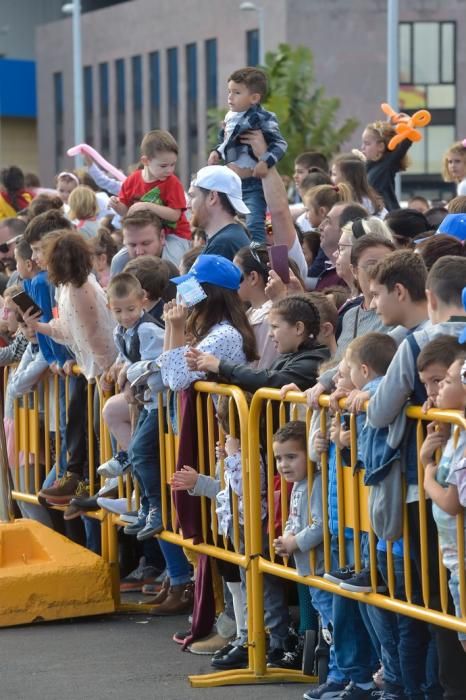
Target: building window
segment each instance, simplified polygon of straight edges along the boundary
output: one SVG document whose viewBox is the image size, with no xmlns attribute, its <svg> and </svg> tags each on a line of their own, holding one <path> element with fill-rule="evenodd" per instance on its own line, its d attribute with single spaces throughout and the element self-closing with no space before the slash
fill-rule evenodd
<svg viewBox="0 0 466 700">
<path fill-rule="evenodd" d="M 399 24 L 400 109 L 411 114 L 420 109 L 428 109 L 432 115 L 432 124 L 423 130 L 423 140 L 412 145 L 409 153 L 411 162 L 407 178 L 420 173 L 432 175 L 437 181 L 441 166 L 441 157 L 455 139 L 456 121 L 456 26 L 454 22 L 416 22 Z"/>
<path fill-rule="evenodd" d="M 93 94 L 93 73 L 92 66 L 85 66 L 83 70 L 84 104 L 84 139 L 86 143 L 92 145 L 94 142 L 93 119 L 94 115 Z"/>
<path fill-rule="evenodd" d="M 168 89 L 168 129 L 175 139 L 178 140 L 178 56 L 178 52 L 177 48 L 171 48 L 167 50 Z"/>
<path fill-rule="evenodd" d="M 100 117 L 100 150 L 104 156 L 108 156 L 110 151 L 109 124 L 109 74 L 108 63 L 99 63 L 99 95 Z"/>
<path fill-rule="evenodd" d="M 188 170 L 190 175 L 198 170 L 198 134 L 197 119 L 198 115 L 197 104 L 198 89 L 197 70 L 197 45 L 194 43 L 186 46 L 186 73 L 187 87 L 186 91 L 187 111 L 187 140 L 188 162 Z"/>
<path fill-rule="evenodd" d="M 217 107 L 217 39 L 210 39 L 205 41 L 205 67 L 206 73 L 205 77 L 206 87 L 206 105 L 208 109 Z"/>
<path fill-rule="evenodd" d="M 64 129 L 63 88 L 63 76 L 62 72 L 55 72 L 53 76 L 54 104 L 54 119 L 55 151 L 55 169 L 58 174 L 63 169 L 64 143 L 63 133 Z"/>
<path fill-rule="evenodd" d="M 124 59 L 117 59 L 115 62 L 116 88 L 116 104 L 117 108 L 116 113 L 117 152 L 117 163 L 120 168 L 126 167 L 126 140 L 125 117 L 126 108 L 125 83 L 125 68 Z"/>
<path fill-rule="evenodd" d="M 142 138 L 142 104 L 143 100 L 142 95 L 142 60 L 140 55 L 136 56 L 133 56 L 131 60 L 132 76 L 132 92 L 133 114 L 133 132 L 134 154 L 133 159 L 138 162 L 140 155 L 140 145 Z"/>
<path fill-rule="evenodd" d="M 151 129 L 159 128 L 160 122 L 160 56 L 158 50 L 149 54 L 149 66 L 150 88 L 150 125 Z"/>
<path fill-rule="evenodd" d="M 247 61 L 247 66 L 257 66 L 259 63 L 259 30 L 255 29 L 246 32 Z"/>
</svg>

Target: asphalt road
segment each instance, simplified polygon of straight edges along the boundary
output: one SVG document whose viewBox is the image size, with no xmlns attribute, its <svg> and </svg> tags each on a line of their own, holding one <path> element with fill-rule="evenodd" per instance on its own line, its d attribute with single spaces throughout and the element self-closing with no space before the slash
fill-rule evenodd
<svg viewBox="0 0 466 700">
<path fill-rule="evenodd" d="M 185 617 L 155 618 L 116 615 L 98 618 L 78 618 L 74 620 L 5 629 L 0 630 L 0 700 L 84 700 L 91 698 L 98 700 L 203 700 L 263 700 L 301 700 L 305 684 L 252 685 L 202 689 L 192 688 L 187 681 L 187 675 L 211 672 L 210 658 L 181 652 L 179 647 L 171 639 L 174 632 L 185 627 Z"/>
</svg>

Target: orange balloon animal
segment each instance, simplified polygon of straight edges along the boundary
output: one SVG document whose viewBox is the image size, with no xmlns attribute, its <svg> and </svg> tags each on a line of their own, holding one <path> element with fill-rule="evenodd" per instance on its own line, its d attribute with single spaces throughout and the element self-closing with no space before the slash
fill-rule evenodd
<svg viewBox="0 0 466 700">
<path fill-rule="evenodd" d="M 388 150 L 394 150 L 405 138 L 415 142 L 422 140 L 422 134 L 415 127 L 423 128 L 431 122 L 431 115 L 429 111 L 425 110 L 419 110 L 409 117 L 400 113 L 396 113 L 391 106 L 386 103 L 382 103 L 381 108 L 383 112 L 387 115 L 395 126 L 396 135 L 394 135 L 388 144 Z"/>
</svg>

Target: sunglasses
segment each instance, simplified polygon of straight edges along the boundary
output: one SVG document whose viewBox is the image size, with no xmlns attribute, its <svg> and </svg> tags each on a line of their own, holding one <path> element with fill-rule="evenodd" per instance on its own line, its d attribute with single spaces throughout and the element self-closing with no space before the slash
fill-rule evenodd
<svg viewBox="0 0 466 700">
<path fill-rule="evenodd" d="M 8 243 L 1 243 L 0 246 L 0 253 L 9 253 L 10 251 L 10 247 Z"/>
</svg>

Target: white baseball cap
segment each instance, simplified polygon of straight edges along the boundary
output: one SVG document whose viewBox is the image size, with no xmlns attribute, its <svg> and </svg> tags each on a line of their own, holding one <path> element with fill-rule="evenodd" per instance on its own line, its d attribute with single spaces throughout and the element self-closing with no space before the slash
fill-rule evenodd
<svg viewBox="0 0 466 700">
<path fill-rule="evenodd" d="M 242 200 L 242 186 L 240 177 L 232 170 L 226 166 L 216 165 L 202 167 L 198 172 L 192 184 L 194 186 L 203 188 L 212 191 L 221 192 L 226 195 L 230 203 L 237 213 L 244 214 L 248 214 L 251 212 Z"/>
</svg>

